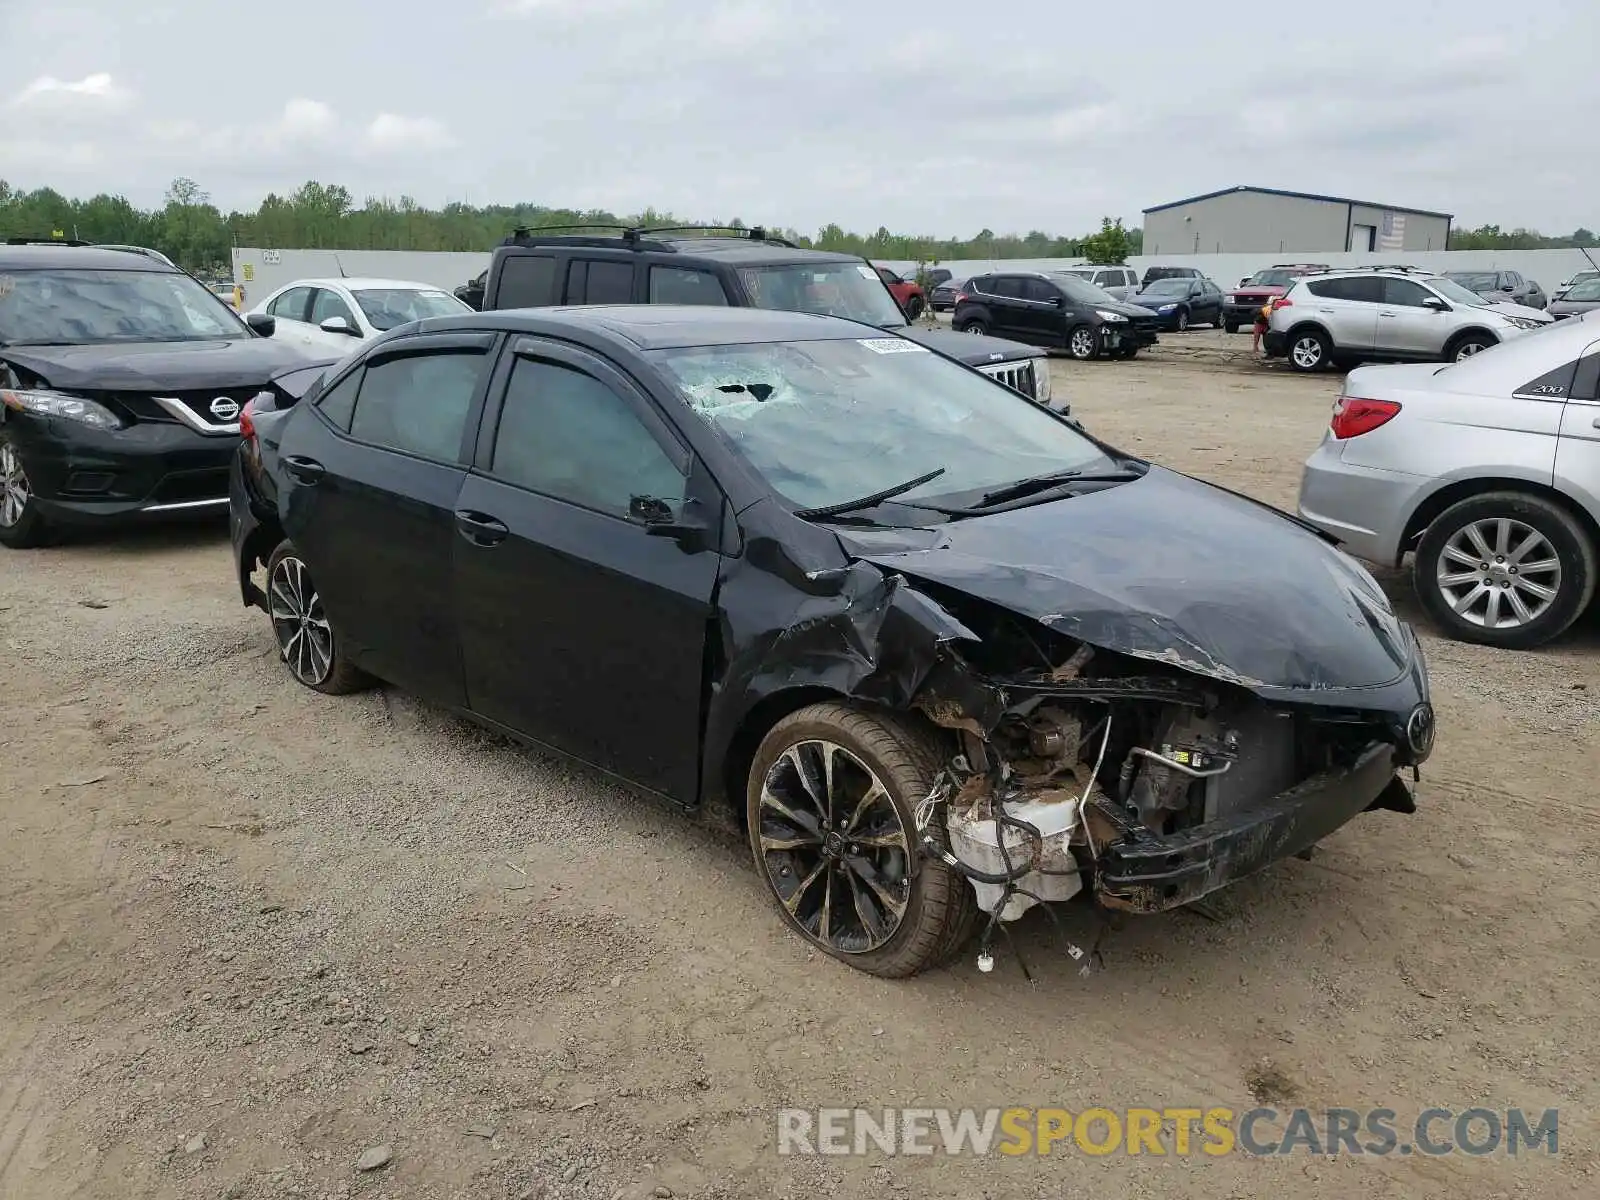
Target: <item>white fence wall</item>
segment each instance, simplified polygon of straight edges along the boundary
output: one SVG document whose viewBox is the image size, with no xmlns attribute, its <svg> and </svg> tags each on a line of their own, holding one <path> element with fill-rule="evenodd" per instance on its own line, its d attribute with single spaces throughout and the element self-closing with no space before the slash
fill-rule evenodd
<svg viewBox="0 0 1600 1200">
<path fill-rule="evenodd" d="M 234 248 L 233 255 L 234 280 L 245 288 L 247 307 L 278 287 L 302 278 L 348 275 L 413 280 L 450 290 L 481 273 L 489 263 L 489 251 L 464 253 L 294 249 L 271 252 L 279 261 L 267 262 L 267 252 L 257 248 Z M 1225 290 L 1260 268 L 1291 260 L 1324 262 L 1334 266 L 1403 262 L 1433 270 L 1484 269 L 1512 269 L 1542 284 L 1547 291 L 1577 271 L 1592 267 L 1582 251 L 1575 249 L 1362 253 L 1310 255 L 1235 254 L 1183 256 L 1136 257 L 1128 261 L 1139 271 L 1152 264 L 1197 266 Z M 1068 259 L 954 261 L 942 264 L 959 277 L 999 269 L 1044 270 L 1082 262 Z M 888 265 L 910 272 L 916 264 L 890 261 Z"/>
</svg>

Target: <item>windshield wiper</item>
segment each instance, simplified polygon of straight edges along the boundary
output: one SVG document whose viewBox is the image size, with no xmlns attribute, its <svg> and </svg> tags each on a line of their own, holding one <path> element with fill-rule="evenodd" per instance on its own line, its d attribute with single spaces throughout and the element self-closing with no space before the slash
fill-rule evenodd
<svg viewBox="0 0 1600 1200">
<path fill-rule="evenodd" d="M 794 515 L 806 519 L 818 519 L 843 514 L 870 507 L 906 493 L 946 473 L 946 467 L 941 467 L 915 478 L 860 498 L 822 507 L 796 510 Z"/>
<path fill-rule="evenodd" d="M 1142 477 L 1140 473 L 1128 470 L 1089 473 L 1081 469 L 1075 469 L 1030 477 L 985 493 L 974 508 L 979 509 L 987 508 L 1047 490 L 1060 485 L 1072 483 L 1128 482 Z"/>
</svg>

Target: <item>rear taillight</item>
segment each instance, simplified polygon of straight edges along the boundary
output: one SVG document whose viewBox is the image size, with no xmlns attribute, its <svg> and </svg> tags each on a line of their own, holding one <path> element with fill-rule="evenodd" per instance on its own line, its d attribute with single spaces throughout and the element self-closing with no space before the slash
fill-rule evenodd
<svg viewBox="0 0 1600 1200">
<path fill-rule="evenodd" d="M 1293 302 L 1285 297 L 1277 300 L 1273 306 L 1274 308 L 1291 307 L 1293 306 Z"/>
<path fill-rule="evenodd" d="M 1401 405 L 1395 402 L 1342 396 L 1335 401 L 1330 426 L 1331 432 L 1336 439 L 1343 440 L 1356 437 L 1375 430 L 1396 416 L 1401 410 Z"/>
</svg>

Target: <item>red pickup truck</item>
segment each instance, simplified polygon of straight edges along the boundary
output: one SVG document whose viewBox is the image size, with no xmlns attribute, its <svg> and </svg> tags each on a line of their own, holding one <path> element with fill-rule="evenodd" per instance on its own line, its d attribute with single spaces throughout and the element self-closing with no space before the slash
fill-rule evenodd
<svg viewBox="0 0 1600 1200">
<path fill-rule="evenodd" d="M 1285 295 L 1296 280 L 1304 276 L 1328 271 L 1328 266 L 1321 264 L 1281 264 L 1257 272 L 1240 283 L 1239 287 L 1226 295 L 1223 308 L 1224 329 L 1229 333 L 1236 333 L 1241 326 L 1252 327 L 1260 310 L 1269 300 Z"/>
</svg>

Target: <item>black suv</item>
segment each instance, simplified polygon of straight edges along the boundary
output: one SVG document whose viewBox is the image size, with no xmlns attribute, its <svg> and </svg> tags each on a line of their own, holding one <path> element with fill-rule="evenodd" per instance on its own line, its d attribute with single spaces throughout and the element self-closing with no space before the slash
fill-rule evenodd
<svg viewBox="0 0 1600 1200">
<path fill-rule="evenodd" d="M 44 543 L 57 525 L 120 521 L 227 506 L 229 464 L 239 440 L 239 413 L 280 369 L 309 362 L 304 350 L 268 339 L 276 324 L 269 315 L 240 316 L 193 277 L 157 257 L 115 249 L 68 245 L 8 244 L 0 248 L 0 545 L 19 548 Z"/>
<path fill-rule="evenodd" d="M 637 228 L 582 226 L 584 234 L 520 229 L 495 249 L 487 273 L 456 290 L 457 297 L 481 310 L 600 304 L 660 303 L 763 308 L 844 317 L 896 333 L 965 364 L 1060 412 L 1071 411 L 1067 403 L 1052 404 L 1047 358 L 1029 346 L 993 338 L 959 337 L 947 329 L 911 325 L 871 263 L 853 255 L 804 249 L 759 228 L 712 230 L 701 227 Z"/>
<path fill-rule="evenodd" d="M 1104 355 L 1125 359 L 1134 357 L 1140 348 L 1157 343 L 1159 318 L 1149 309 L 1119 301 L 1102 289 L 1077 276 L 1065 273 L 1011 272 L 976 276 L 969 280 L 956 305 L 952 325 L 960 333 L 984 335 L 991 333 L 1041 346 L 1060 346 L 1076 359 L 1090 359 Z"/>
</svg>

